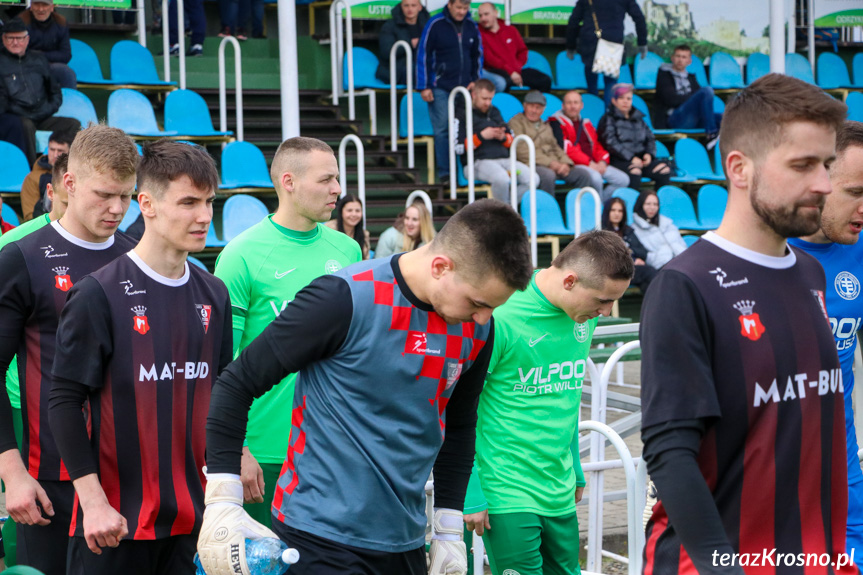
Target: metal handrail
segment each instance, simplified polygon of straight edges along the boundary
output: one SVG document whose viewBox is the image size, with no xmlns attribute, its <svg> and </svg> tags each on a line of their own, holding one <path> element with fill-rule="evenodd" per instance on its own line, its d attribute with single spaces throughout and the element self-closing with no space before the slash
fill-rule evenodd
<svg viewBox="0 0 863 575">
<path fill-rule="evenodd" d="M 406 209 L 412 205 L 418 197 L 422 200 L 428 211 L 431 215 L 433 212 L 433 207 L 431 199 L 429 195 L 425 191 L 421 190 L 415 190 L 410 193 L 406 200 L 405 207 Z"/>
<path fill-rule="evenodd" d="M 408 157 L 408 167 L 412 169 L 415 167 L 414 158 L 414 137 L 413 88 L 413 57 L 412 48 L 409 43 L 403 40 L 398 40 L 393 46 L 390 52 L 390 85 L 391 151 L 397 151 L 398 127 L 397 92 L 396 86 L 397 82 L 396 57 L 399 48 L 403 48 L 406 54 L 407 90 L 406 94 L 407 102 Z"/>
<path fill-rule="evenodd" d="M 218 56 L 219 78 L 219 94 L 220 128 L 223 132 L 227 130 L 227 93 L 226 84 L 225 51 L 226 46 L 229 42 L 234 47 L 236 127 L 236 139 L 242 142 L 244 138 L 243 117 L 241 46 L 234 36 L 223 37 L 219 47 Z"/>
<path fill-rule="evenodd" d="M 179 61 L 179 89 L 186 89 L 185 48 L 185 31 L 184 8 L 184 0 L 176 0 L 177 6 Z M 170 59 L 169 22 L 168 0 L 162 0 L 162 13 L 163 53 L 164 81 L 171 82 Z"/>
<path fill-rule="evenodd" d="M 533 140 L 525 134 L 520 134 L 514 138 L 510 146 L 510 200 L 514 210 L 519 213 L 519 208 L 517 194 L 517 172 L 516 165 L 517 147 L 520 142 L 524 142 L 528 143 L 529 157 L 530 183 L 529 195 L 530 194 L 529 208 L 531 257 L 535 269 L 538 265 L 537 232 L 536 189 L 536 182 L 535 175 L 536 171 L 535 146 Z"/>
<path fill-rule="evenodd" d="M 353 134 L 348 134 L 340 142 L 338 151 L 339 159 L 339 182 L 341 189 L 341 197 L 345 196 L 347 192 L 347 173 L 346 148 L 348 143 L 351 142 L 355 145 L 357 152 L 357 160 L 358 196 L 360 200 L 362 208 L 362 225 L 364 230 L 366 226 L 366 205 L 365 182 L 364 155 L 364 146 L 362 140 L 357 136 Z"/>
<path fill-rule="evenodd" d="M 601 199 L 599 194 L 593 187 L 583 187 L 578 193 L 575 200 L 574 211 L 575 209 L 574 222 L 574 236 L 577 237 L 581 234 L 582 221 L 581 206 L 581 198 L 585 193 L 589 193 L 593 196 L 595 212 L 595 221 L 597 226 L 601 220 Z"/>
<path fill-rule="evenodd" d="M 455 114 L 455 95 L 461 93 L 465 101 L 466 133 L 465 153 L 467 154 L 466 175 L 468 182 L 468 202 L 473 203 L 475 199 L 474 154 L 473 136 L 474 138 L 472 111 L 472 101 L 470 93 L 465 87 L 459 86 L 451 91 L 448 97 L 448 126 L 450 181 L 450 199 L 456 199 L 457 179 L 457 173 L 455 147 L 455 141 L 458 135 L 453 133 Z"/>
<path fill-rule="evenodd" d="M 348 84 L 349 120 L 355 120 L 355 99 L 353 57 L 353 41 L 351 8 L 347 0 L 334 0 L 330 7 L 329 17 L 330 21 L 331 76 L 332 82 L 332 100 L 334 105 L 339 105 L 339 96 L 342 92 L 343 80 L 344 58 L 346 53 L 348 64 Z M 339 6 L 344 7 L 347 32 L 345 34 L 345 23 L 342 18 Z M 342 51 L 345 36 L 347 41 L 347 49 Z"/>
<path fill-rule="evenodd" d="M 146 34 L 146 21 L 144 0 L 137 0 L 136 16 L 138 29 L 138 39 L 140 46 L 147 47 Z"/>
</svg>

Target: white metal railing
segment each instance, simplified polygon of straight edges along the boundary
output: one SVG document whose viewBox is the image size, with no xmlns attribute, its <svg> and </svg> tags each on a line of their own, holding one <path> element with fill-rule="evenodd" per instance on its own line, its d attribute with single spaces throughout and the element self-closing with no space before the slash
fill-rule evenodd
<svg viewBox="0 0 863 575">
<path fill-rule="evenodd" d="M 451 91 L 448 98 L 448 127 L 450 182 L 450 199 L 455 199 L 458 179 L 456 162 L 455 143 L 458 136 L 457 130 L 454 134 L 455 114 L 455 98 L 456 94 L 462 94 L 465 106 L 466 130 L 465 152 L 467 156 L 465 176 L 468 182 L 468 202 L 473 203 L 475 199 L 474 157 L 472 103 L 470 92 L 464 87 L 458 86 Z"/>
<path fill-rule="evenodd" d="M 234 36 L 223 37 L 219 47 L 218 57 L 219 79 L 219 94 L 220 128 L 223 132 L 227 130 L 227 99 L 225 53 L 226 44 L 230 43 L 234 49 L 236 125 L 236 140 L 244 141 L 243 114 L 242 75 L 241 52 L 240 44 Z"/>
<path fill-rule="evenodd" d="M 431 199 L 429 195 L 425 191 L 421 190 L 415 190 L 408 195 L 405 205 L 405 209 L 409 207 L 415 202 L 417 198 L 421 199 L 428 210 L 429 214 L 433 214 L 433 207 Z"/>
<path fill-rule="evenodd" d="M 583 187 L 576 196 L 574 210 L 574 236 L 577 237 L 582 233 L 582 225 L 581 200 L 584 194 L 588 193 L 593 197 L 594 201 L 595 221 L 595 226 L 600 227 L 601 217 L 601 199 L 599 194 L 593 187 Z M 568 219 L 573 214 L 567 214 Z"/>
<path fill-rule="evenodd" d="M 147 43 L 146 38 L 146 21 L 144 0 L 137 0 L 136 5 L 136 15 L 138 30 L 138 41 L 141 46 L 146 47 Z"/>
<path fill-rule="evenodd" d="M 185 46 L 185 30 L 184 7 L 184 0 L 176 0 L 177 10 L 177 35 L 179 51 L 179 89 L 186 89 Z M 162 16 L 163 51 L 164 81 L 171 82 L 170 57 L 169 22 L 170 17 L 168 7 L 168 0 L 162 0 Z"/>
<path fill-rule="evenodd" d="M 339 159 L 339 182 L 341 190 L 341 197 L 347 194 L 347 172 L 346 149 L 348 143 L 353 143 L 357 151 L 357 160 L 358 196 L 360 200 L 362 208 L 362 226 L 364 230 L 366 226 L 366 205 L 365 182 L 364 155 L 364 146 L 362 140 L 357 136 L 353 134 L 348 134 L 340 142 L 338 151 Z"/>
<path fill-rule="evenodd" d="M 517 194 L 517 148 L 519 143 L 524 142 L 528 145 L 529 156 L 530 186 L 529 192 L 530 196 L 529 202 L 530 240 L 531 255 L 534 268 L 538 267 L 537 230 L 536 187 L 536 171 L 535 146 L 533 140 L 525 134 L 520 134 L 513 139 L 510 146 L 509 162 L 510 170 L 510 199 L 512 206 L 516 213 L 520 213 Z"/>
<path fill-rule="evenodd" d="M 391 129 L 391 151 L 397 151 L 398 130 L 397 87 L 397 72 L 396 65 L 397 53 L 400 48 L 404 49 L 406 56 L 406 88 L 408 157 L 408 168 L 415 168 L 413 94 L 413 54 L 411 45 L 403 40 L 398 40 L 393 46 L 390 52 L 389 68 L 390 72 L 390 107 Z"/>
<path fill-rule="evenodd" d="M 330 7 L 329 19 L 330 29 L 331 70 L 332 88 L 332 101 L 334 105 L 339 105 L 339 96 L 342 92 L 344 80 L 343 75 L 345 55 L 347 57 L 348 67 L 348 82 L 349 120 L 355 120 L 355 102 L 353 69 L 353 41 L 351 8 L 347 0 L 334 0 Z M 347 20 L 347 27 L 341 15 L 341 6 L 345 11 L 345 20 Z M 345 38 L 347 42 L 347 50 L 342 50 Z"/>
</svg>

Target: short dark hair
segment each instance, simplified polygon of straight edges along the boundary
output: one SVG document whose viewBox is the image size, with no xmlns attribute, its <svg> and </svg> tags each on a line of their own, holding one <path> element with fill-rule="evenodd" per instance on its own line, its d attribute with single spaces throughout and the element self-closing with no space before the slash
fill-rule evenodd
<svg viewBox="0 0 863 575">
<path fill-rule="evenodd" d="M 198 145 L 163 139 L 147 143 L 143 147 L 143 156 L 139 164 L 137 174 L 137 183 L 138 191 L 146 191 L 161 199 L 171 182 L 187 175 L 194 186 L 200 190 L 216 190 L 220 182 L 215 162 L 205 149 Z"/>
<path fill-rule="evenodd" d="M 61 183 L 65 173 L 68 171 L 68 153 L 62 153 L 56 160 L 52 167 L 52 182 L 56 188 L 56 182 L 60 181 Z"/>
<path fill-rule="evenodd" d="M 489 79 L 485 78 L 480 78 L 475 81 L 473 86 L 472 91 L 484 90 L 490 92 L 495 92 L 496 90 L 495 86 Z"/>
<path fill-rule="evenodd" d="M 847 120 L 837 132 L 836 151 L 837 155 L 841 154 L 850 147 L 863 147 L 863 123 L 856 121 Z"/>
<path fill-rule="evenodd" d="M 817 86 L 783 74 L 770 73 L 760 78 L 737 94 L 725 109 L 720 130 L 720 147 L 723 163 L 730 152 L 737 150 L 757 161 L 779 145 L 787 125 L 798 122 L 809 122 L 826 127 L 838 132 L 846 120 L 847 106 L 833 98 Z"/>
<path fill-rule="evenodd" d="M 74 132 L 63 130 L 58 130 L 51 133 L 48 141 L 60 144 L 71 145 L 76 135 L 76 132 Z"/>
<path fill-rule="evenodd" d="M 508 286 L 523 291 L 529 284 L 533 270 L 527 231 L 521 217 L 506 203 L 492 199 L 481 199 L 463 208 L 452 216 L 430 244 L 433 252 L 445 254 L 455 262 L 457 270 L 466 270 L 463 275 L 475 281 L 494 274 Z"/>
<path fill-rule="evenodd" d="M 680 44 L 676 46 L 675 46 L 672 53 L 675 52 L 680 51 L 684 51 L 692 53 L 692 50 L 690 46 L 686 44 Z"/>
<path fill-rule="evenodd" d="M 559 269 L 573 270 L 586 286 L 598 289 L 603 287 L 606 279 L 617 280 L 631 280 L 634 273 L 634 266 L 631 254 L 623 239 L 613 232 L 602 230 L 594 230 L 582 234 L 577 237 L 564 248 L 552 262 L 552 266 Z"/>
</svg>

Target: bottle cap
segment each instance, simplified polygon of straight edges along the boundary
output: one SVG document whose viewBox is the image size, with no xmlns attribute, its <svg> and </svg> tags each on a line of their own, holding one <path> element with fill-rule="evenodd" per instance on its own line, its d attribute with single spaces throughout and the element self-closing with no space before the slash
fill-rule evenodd
<svg viewBox="0 0 863 575">
<path fill-rule="evenodd" d="M 299 551 L 293 548 L 289 548 L 282 552 L 282 561 L 286 564 L 294 564 L 298 562 L 300 557 Z"/>
</svg>

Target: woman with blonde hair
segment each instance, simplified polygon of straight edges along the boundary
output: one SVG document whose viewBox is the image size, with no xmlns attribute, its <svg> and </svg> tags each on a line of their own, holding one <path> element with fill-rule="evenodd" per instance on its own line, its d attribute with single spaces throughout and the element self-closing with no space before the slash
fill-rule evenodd
<svg viewBox="0 0 863 575">
<path fill-rule="evenodd" d="M 430 242 L 436 234 L 431 215 L 423 201 L 415 201 L 412 205 L 405 210 L 405 215 L 403 223 L 403 237 L 402 250 L 406 252 L 411 251 Z"/>
</svg>

